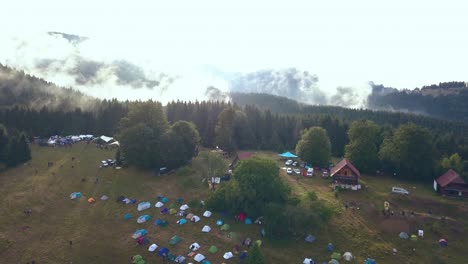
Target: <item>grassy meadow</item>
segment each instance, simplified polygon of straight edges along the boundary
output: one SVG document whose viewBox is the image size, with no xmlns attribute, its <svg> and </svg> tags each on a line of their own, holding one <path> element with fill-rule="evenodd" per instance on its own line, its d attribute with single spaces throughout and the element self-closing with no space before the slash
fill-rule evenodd
<svg viewBox="0 0 468 264">
<path fill-rule="evenodd" d="M 26 164 L 0 173 L 0 258 L 2 263 L 26 263 L 34 259 L 39 263 L 130 263 L 130 257 L 140 253 L 148 263 L 162 263 L 162 259 L 147 251 L 148 246 L 152 243 L 169 248 L 172 254 L 187 254 L 190 243 L 197 242 L 203 247 L 199 250 L 213 263 L 239 263 L 238 255 L 229 261 L 222 258 L 223 253 L 230 250 L 244 238 L 260 239 L 260 226 L 235 223 L 232 217 L 225 218 L 238 237 L 230 238 L 214 224 L 221 215 L 215 212 L 211 218 L 203 218 L 199 223 L 176 224 L 178 217 L 171 215 L 161 215 L 154 205 L 157 195 L 164 195 L 178 207 L 175 199 L 181 197 L 188 204 L 199 204 L 201 200 L 206 200 L 211 191 L 196 171 L 183 175 L 171 174 L 157 177 L 151 172 L 127 168 L 116 170 L 112 168 L 99 168 L 100 160 L 114 157 L 114 151 L 95 148 L 92 144 L 77 144 L 70 148 L 52 148 L 32 146 L 33 159 Z M 364 189 L 358 192 L 343 191 L 336 197 L 329 186 L 329 182 L 317 176 L 309 178 L 288 175 L 281 169 L 281 176 L 291 187 L 294 195 L 304 199 L 309 191 L 313 191 L 336 209 L 337 213 L 329 224 L 311 231 L 318 239 L 312 244 L 305 243 L 302 238 L 283 240 L 264 239 L 262 247 L 269 263 L 301 263 L 305 257 L 311 257 L 321 262 L 330 260 L 330 252 L 324 250 L 328 242 L 335 243 L 337 252 L 351 251 L 356 258 L 352 263 L 363 263 L 367 256 L 374 257 L 379 263 L 465 263 L 468 257 L 466 232 L 468 209 L 465 201 L 446 199 L 432 193 L 430 182 L 427 186 L 409 183 L 399 183 L 392 179 L 363 176 Z M 152 208 L 139 213 L 134 205 L 124 205 L 115 201 L 119 195 L 151 202 Z M 415 211 L 415 216 L 400 216 L 384 217 L 381 212 L 385 200 L 390 202 L 393 211 Z M 148 229 L 149 245 L 138 246 L 131 237 L 134 231 L 143 228 Z M 418 229 L 424 229 L 425 237 L 416 242 L 398 239 L 399 232 L 416 233 Z M 407 198 L 390 194 L 390 186 L 400 186 L 408 189 L 411 193 Z M 285 167 L 274 153 L 262 152 L 255 155 L 277 160 L 279 167 Z M 148 213 L 152 218 L 148 223 L 136 224 L 136 217 Z M 170 224 L 163 229 L 152 224 L 158 218 L 167 220 Z M 183 240 L 175 246 L 169 246 L 169 239 L 174 235 L 180 236 Z M 443 249 L 438 246 L 437 240 L 445 237 L 449 242 L 449 246 Z M 68 196 L 73 192 L 82 192 L 83 198 L 72 201 Z M 219 253 L 211 254 L 207 251 L 212 244 L 219 248 Z M 204 224 L 213 228 L 210 233 L 201 233 Z M 204 210 L 191 208 L 188 212 L 193 212 L 201 216 Z M 130 212 L 134 217 L 126 222 L 122 216 Z M 90 196 L 98 201 L 94 205 L 86 202 Z M 111 198 L 104 202 L 98 198 L 105 194 Z M 32 215 L 26 216 L 23 211 L 32 208 Z M 398 253 L 393 256 L 391 248 L 398 248 Z M 445 224 L 440 219 L 441 215 L 447 218 Z M 48 167 L 47 162 L 53 162 L 53 166 Z M 346 210 L 344 204 L 350 205 Z"/>
</svg>

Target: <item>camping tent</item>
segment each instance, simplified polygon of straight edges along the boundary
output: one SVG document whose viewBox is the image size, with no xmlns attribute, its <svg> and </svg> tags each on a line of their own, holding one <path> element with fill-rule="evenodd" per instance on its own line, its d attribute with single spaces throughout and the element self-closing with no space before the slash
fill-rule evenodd
<svg viewBox="0 0 468 264">
<path fill-rule="evenodd" d="M 132 215 L 129 213 L 128 213 L 123 216 L 124 220 L 128 220 L 132 218 Z"/>
<path fill-rule="evenodd" d="M 442 247 L 447 247 L 448 245 L 448 243 L 446 239 L 440 239 L 439 241 L 439 245 Z"/>
<path fill-rule="evenodd" d="M 169 211 L 169 209 L 165 207 L 161 209 L 160 212 L 162 214 L 167 214 Z"/>
<path fill-rule="evenodd" d="M 422 230 L 418 230 L 418 235 L 419 237 L 423 237 L 424 235 L 424 231 Z"/>
<path fill-rule="evenodd" d="M 327 248 L 326 246 L 327 251 L 331 252 L 332 251 L 336 248 L 335 247 L 332 243 L 328 243 Z"/>
<path fill-rule="evenodd" d="M 230 225 L 228 224 L 224 224 L 221 228 L 221 230 L 226 231 L 228 231 L 230 229 Z"/>
<path fill-rule="evenodd" d="M 353 256 L 351 252 L 345 252 L 343 255 L 343 259 L 347 261 L 351 261 L 353 258 Z"/>
<path fill-rule="evenodd" d="M 409 237 L 407 233 L 403 232 L 402 231 L 399 235 L 400 238 L 403 239 L 408 239 Z"/>
<path fill-rule="evenodd" d="M 285 152 L 281 154 L 277 154 L 281 157 L 284 158 L 295 158 L 299 157 L 290 152 Z"/>
<path fill-rule="evenodd" d="M 329 264 L 339 264 L 339 261 L 335 259 L 331 259 L 328 263 Z"/>
<path fill-rule="evenodd" d="M 417 241 L 418 239 L 418 237 L 414 234 L 412 234 L 410 239 L 413 241 Z"/>
<path fill-rule="evenodd" d="M 168 255 L 169 251 L 169 249 L 164 247 L 162 248 L 158 251 L 158 256 L 163 256 L 163 257 Z"/>
<path fill-rule="evenodd" d="M 203 216 L 208 218 L 211 217 L 212 213 L 209 211 L 205 211 L 203 214 Z"/>
<path fill-rule="evenodd" d="M 159 247 L 155 244 L 154 244 L 150 245 L 150 247 L 148 249 L 149 252 L 153 252 Z"/>
<path fill-rule="evenodd" d="M 200 245 L 199 244 L 195 242 L 196 243 L 191 244 L 189 247 L 190 250 L 193 251 L 197 251 L 200 247 Z"/>
<path fill-rule="evenodd" d="M 94 203 L 97 201 L 93 198 L 91 196 L 88 200 L 88 203 Z"/>
<path fill-rule="evenodd" d="M 169 202 L 169 199 L 165 197 L 163 197 L 159 200 L 163 203 L 165 203 Z"/>
<path fill-rule="evenodd" d="M 316 263 L 312 260 L 314 259 L 309 258 L 305 258 L 303 262 L 303 264 L 313 264 Z"/>
<path fill-rule="evenodd" d="M 70 194 L 70 198 L 73 199 L 81 198 L 82 196 L 81 192 L 74 192 Z"/>
<path fill-rule="evenodd" d="M 211 264 L 211 262 L 210 261 L 205 259 L 205 260 L 202 261 L 201 264 Z"/>
<path fill-rule="evenodd" d="M 218 226 L 222 226 L 224 223 L 224 221 L 220 219 L 216 221 L 216 225 Z"/>
<path fill-rule="evenodd" d="M 341 254 L 339 252 L 335 252 L 331 254 L 331 257 L 332 259 L 341 260 Z"/>
<path fill-rule="evenodd" d="M 146 263 L 141 255 L 136 255 L 132 257 L 132 264 L 144 264 Z"/>
<path fill-rule="evenodd" d="M 193 213 L 189 213 L 186 217 L 186 219 L 190 219 L 189 220 L 195 215 Z"/>
<path fill-rule="evenodd" d="M 195 254 L 194 260 L 198 262 L 200 262 L 204 260 L 205 258 L 205 256 L 201 254 L 197 254 L 196 256 Z"/>
<path fill-rule="evenodd" d="M 137 240 L 137 242 L 139 245 L 143 245 L 149 243 L 149 241 L 146 237 L 142 236 L 141 238 L 140 236 Z"/>
<path fill-rule="evenodd" d="M 142 202 L 138 204 L 138 208 L 137 209 L 138 211 L 142 211 L 147 209 L 150 208 L 151 204 L 148 202 Z"/>
<path fill-rule="evenodd" d="M 175 245 L 181 241 L 181 238 L 178 236 L 177 235 L 173 236 L 169 241 L 170 246 L 171 245 Z"/>
<path fill-rule="evenodd" d="M 244 222 L 244 223 L 248 225 L 252 224 L 252 222 L 251 218 L 247 217 Z"/>
<path fill-rule="evenodd" d="M 172 207 L 169 211 L 169 214 L 172 215 L 173 215 L 177 213 L 177 210 L 173 208 Z"/>
<path fill-rule="evenodd" d="M 100 198 L 100 199 L 104 201 L 108 200 L 110 198 L 108 196 L 104 195 Z"/>
<path fill-rule="evenodd" d="M 223 256 L 224 259 L 229 259 L 233 257 L 233 253 L 231 252 L 226 252 Z"/>
<path fill-rule="evenodd" d="M 174 260 L 175 263 L 185 263 L 185 259 L 186 259 L 184 256 L 180 255 L 178 255 Z"/>
<path fill-rule="evenodd" d="M 143 215 L 139 217 L 138 216 L 137 223 L 139 224 L 144 223 L 150 220 L 151 217 L 148 215 Z"/>
<path fill-rule="evenodd" d="M 183 204 L 185 205 L 180 206 L 180 210 L 185 210 L 189 209 L 189 206 L 187 204 Z"/>
<path fill-rule="evenodd" d="M 181 220 L 180 218 L 177 222 L 177 224 L 182 225 L 187 223 L 187 220 L 183 218 Z"/>
<path fill-rule="evenodd" d="M 108 137 L 103 135 L 99 138 L 106 143 L 108 143 L 114 140 L 112 137 Z"/>
<path fill-rule="evenodd" d="M 211 231 L 211 227 L 210 227 L 207 225 L 206 225 L 202 228 L 202 232 L 203 232 L 207 233 Z"/>
<path fill-rule="evenodd" d="M 306 236 L 304 240 L 309 243 L 313 243 L 316 239 L 315 236 L 314 236 L 310 234 Z"/>
<path fill-rule="evenodd" d="M 139 229 L 141 230 L 137 230 L 132 236 L 133 239 L 137 239 L 141 237 L 146 235 L 148 233 L 147 230 L 143 229 Z"/>
<path fill-rule="evenodd" d="M 209 249 L 209 252 L 212 254 L 214 254 L 218 252 L 218 248 L 216 246 L 212 245 Z"/>
<path fill-rule="evenodd" d="M 160 208 L 164 206 L 164 204 L 162 202 L 158 201 L 155 205 L 156 208 Z"/>
<path fill-rule="evenodd" d="M 365 262 L 365 264 L 376 264 L 378 263 L 374 260 L 376 259 L 368 258 L 367 258 Z"/>
<path fill-rule="evenodd" d="M 190 219 L 190 221 L 195 223 L 199 221 L 200 221 L 200 217 L 199 217 L 195 215 Z"/>
<path fill-rule="evenodd" d="M 240 213 L 236 215 L 236 219 L 238 219 L 240 221 L 244 221 L 247 216 L 245 213 Z"/>
<path fill-rule="evenodd" d="M 234 239 L 238 236 L 237 235 L 235 232 L 229 232 L 228 234 L 228 238 L 233 239 Z"/>
</svg>

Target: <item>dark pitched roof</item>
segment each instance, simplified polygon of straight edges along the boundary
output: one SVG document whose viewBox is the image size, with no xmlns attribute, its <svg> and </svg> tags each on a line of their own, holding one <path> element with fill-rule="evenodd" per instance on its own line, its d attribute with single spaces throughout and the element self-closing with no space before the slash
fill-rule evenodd
<svg viewBox="0 0 468 264">
<path fill-rule="evenodd" d="M 347 166 L 359 177 L 361 176 L 359 171 L 353 166 L 351 162 L 350 163 L 347 159 L 343 159 L 336 165 L 331 169 L 331 174 L 329 175 L 333 176 L 340 170 L 346 166 Z"/>
<path fill-rule="evenodd" d="M 239 160 L 243 160 L 251 157 L 252 155 L 253 157 L 253 153 L 249 152 L 242 152 L 238 153 L 238 156 Z"/>
<path fill-rule="evenodd" d="M 451 183 L 458 183 L 465 184 L 465 182 L 460 176 L 458 173 L 451 169 L 449 169 L 449 170 L 438 178 L 437 178 L 436 182 L 442 187 L 444 187 Z"/>
</svg>

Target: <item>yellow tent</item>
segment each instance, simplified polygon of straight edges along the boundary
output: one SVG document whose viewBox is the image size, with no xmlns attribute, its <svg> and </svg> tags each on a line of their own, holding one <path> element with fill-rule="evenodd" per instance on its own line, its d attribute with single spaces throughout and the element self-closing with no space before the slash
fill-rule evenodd
<svg viewBox="0 0 468 264">
<path fill-rule="evenodd" d="M 95 199 L 91 197 L 91 198 L 88 199 L 88 203 L 94 203 L 97 201 Z"/>
<path fill-rule="evenodd" d="M 169 210 L 169 213 L 172 215 L 177 213 L 177 210 L 176 210 L 173 208 Z"/>
</svg>

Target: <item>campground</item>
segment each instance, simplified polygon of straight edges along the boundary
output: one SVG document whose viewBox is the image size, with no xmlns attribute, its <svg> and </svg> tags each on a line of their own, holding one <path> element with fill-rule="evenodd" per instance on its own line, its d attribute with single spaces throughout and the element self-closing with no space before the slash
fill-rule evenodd
<svg viewBox="0 0 468 264">
<path fill-rule="evenodd" d="M 326 245 L 331 241 L 336 247 L 336 253 L 352 252 L 356 259 L 350 263 L 364 263 L 365 258 L 369 256 L 381 263 L 464 263 L 468 257 L 466 232 L 468 209 L 466 201 L 441 198 L 431 190 L 431 184 L 401 183 L 389 178 L 363 175 L 361 182 L 365 187 L 359 191 L 342 191 L 336 198 L 328 183 L 318 175 L 311 178 L 287 175 L 283 169 L 279 174 L 291 187 L 293 193 L 300 199 L 305 199 L 309 191 L 314 191 L 319 198 L 327 201 L 337 213 L 328 225 L 311 231 L 316 238 L 315 243 L 305 243 L 302 237 L 289 240 L 273 240 L 260 238 L 260 226 L 236 223 L 233 217 L 226 216 L 225 221 L 237 237 L 231 238 L 215 224 L 221 216 L 216 211 L 211 218 L 201 217 L 205 209 L 197 207 L 201 200 L 206 200 L 211 191 L 206 183 L 201 182 L 202 176 L 195 172 L 189 175 L 172 174 L 157 176 L 152 172 L 126 168 L 118 170 L 111 168 L 99 168 L 99 161 L 114 158 L 114 150 L 99 149 L 91 145 L 78 143 L 69 148 L 31 147 L 33 159 L 25 165 L 0 173 L 0 259 L 5 263 L 25 263 L 34 259 L 39 263 L 130 263 L 130 257 L 140 253 L 148 263 L 163 263 L 161 258 L 146 249 L 154 242 L 160 247 L 168 247 L 173 254 L 186 255 L 190 244 L 197 242 L 202 246 L 199 251 L 213 263 L 239 263 L 238 255 L 228 261 L 222 258 L 224 252 L 231 251 L 234 245 L 240 245 L 243 238 L 263 239 L 262 249 L 269 263 L 301 263 L 306 256 L 320 262 L 329 261 L 331 253 L 326 250 Z M 188 212 L 195 213 L 202 218 L 200 222 L 177 225 L 176 221 L 180 218 L 173 215 L 161 215 L 155 205 L 157 195 L 165 195 L 178 208 L 177 198 L 183 198 L 191 207 Z M 119 195 L 151 202 L 151 208 L 138 213 L 135 205 L 126 205 L 115 202 Z M 149 244 L 138 246 L 130 236 L 141 227 L 148 230 Z M 424 229 L 424 238 L 417 241 L 403 240 L 398 237 L 400 232 L 417 233 L 418 229 Z M 383 216 L 382 211 L 384 201 L 388 201 L 393 211 L 415 212 L 414 216 L 404 215 Z M 260 152 L 253 155 L 277 160 L 279 168 L 284 168 L 284 161 L 279 160 L 276 153 Z M 392 186 L 400 186 L 412 192 L 409 196 L 400 196 L 389 193 Z M 149 214 L 152 220 L 138 225 L 135 219 L 144 214 Z M 169 225 L 163 228 L 152 223 L 158 218 L 169 221 Z M 174 246 L 169 246 L 169 239 L 174 235 L 181 237 L 182 241 Z M 72 201 L 69 196 L 71 192 L 81 192 L 84 197 Z M 441 238 L 447 239 L 449 244 L 447 248 L 440 248 L 437 241 Z M 220 249 L 215 255 L 207 251 L 212 244 Z M 208 233 L 200 232 L 204 225 L 208 225 L 213 229 Z M 134 217 L 126 222 L 122 216 L 130 212 Z M 86 202 L 91 196 L 97 200 L 93 205 Z M 109 196 L 109 200 L 103 202 L 99 198 L 103 195 Z M 23 211 L 32 208 L 32 214 L 28 217 Z M 399 251 L 396 255 L 391 254 L 394 247 Z M 442 215 L 446 218 L 445 223 L 439 219 Z"/>
</svg>

